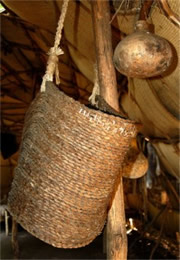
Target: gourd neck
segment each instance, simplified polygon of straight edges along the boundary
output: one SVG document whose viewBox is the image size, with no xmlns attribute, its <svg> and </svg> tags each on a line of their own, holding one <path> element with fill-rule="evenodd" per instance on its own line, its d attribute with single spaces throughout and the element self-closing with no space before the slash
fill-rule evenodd
<svg viewBox="0 0 180 260">
<path fill-rule="evenodd" d="M 149 31 L 149 24 L 144 20 L 138 20 L 135 25 L 135 31 L 138 32 L 138 31 L 147 32 Z"/>
</svg>

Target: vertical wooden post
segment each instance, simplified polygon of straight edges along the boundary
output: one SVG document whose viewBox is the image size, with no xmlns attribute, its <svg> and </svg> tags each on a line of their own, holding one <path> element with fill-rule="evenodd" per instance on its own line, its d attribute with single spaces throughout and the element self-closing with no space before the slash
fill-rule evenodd
<svg viewBox="0 0 180 260">
<path fill-rule="evenodd" d="M 17 236 L 17 232 L 18 232 L 17 228 L 17 224 L 16 220 L 12 217 L 12 239 L 11 237 L 12 247 L 13 251 L 14 259 L 18 259 L 19 257 L 19 246 Z"/>
<path fill-rule="evenodd" d="M 95 41 L 97 63 L 98 75 L 99 78 L 100 92 L 101 95 L 104 99 L 114 110 L 119 111 L 119 105 L 117 87 L 115 71 L 112 60 L 113 53 L 112 52 L 112 44 L 110 20 L 110 14 L 109 10 L 110 8 L 108 0 L 92 0 L 91 2 L 92 8 L 93 22 Z M 112 201 L 112 204 L 108 214 L 107 233 L 107 258 L 111 260 L 127 260 L 127 240 L 125 222 L 124 198 L 123 193 L 123 189 L 122 178 L 121 176 Z"/>
<path fill-rule="evenodd" d="M 127 241 L 126 228 L 125 213 L 124 206 L 124 202 L 123 185 L 122 178 L 121 176 L 120 181 L 120 182 L 117 187 L 117 190 L 115 191 L 115 195 L 112 201 L 112 204 L 108 214 L 107 231 L 107 246 L 106 244 L 107 250 L 107 255 L 108 259 L 115 260 L 123 260 L 127 259 Z"/>
</svg>

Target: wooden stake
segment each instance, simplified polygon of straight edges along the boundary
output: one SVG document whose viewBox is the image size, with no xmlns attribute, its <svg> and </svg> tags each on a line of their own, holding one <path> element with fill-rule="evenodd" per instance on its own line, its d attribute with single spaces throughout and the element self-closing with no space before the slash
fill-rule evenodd
<svg viewBox="0 0 180 260">
<path fill-rule="evenodd" d="M 119 111 L 119 105 L 117 87 L 115 71 L 112 60 L 112 45 L 110 21 L 109 4 L 109 0 L 97 1 L 99 0 L 95 0 L 91 1 L 92 6 L 93 23 L 95 39 L 96 53 L 98 74 L 99 78 L 100 92 L 101 95 L 104 99 L 114 110 Z M 123 194 L 123 190 L 122 177 L 121 177 L 113 199 L 111 207 L 108 214 L 107 233 L 107 258 L 111 260 L 121 260 L 119 259 L 127 260 L 127 240 L 125 224 L 124 198 Z"/>
<path fill-rule="evenodd" d="M 117 187 L 117 190 L 115 191 L 115 195 L 112 202 L 112 206 L 111 207 L 108 215 L 107 230 L 107 257 L 108 259 L 117 260 L 123 260 L 127 259 L 127 243 L 126 226 L 124 204 L 123 183 L 122 178 L 121 176 L 120 181 L 120 182 Z"/>
<path fill-rule="evenodd" d="M 17 232 L 18 232 L 17 228 L 17 224 L 16 220 L 12 217 L 12 239 L 11 237 L 12 247 L 13 251 L 14 259 L 18 259 L 19 257 L 19 246 L 17 236 Z"/>
<path fill-rule="evenodd" d="M 5 214 L 5 233 L 7 237 L 9 234 L 9 225 L 8 221 L 9 217 L 8 215 L 8 212 L 5 208 L 4 216 Z"/>
</svg>

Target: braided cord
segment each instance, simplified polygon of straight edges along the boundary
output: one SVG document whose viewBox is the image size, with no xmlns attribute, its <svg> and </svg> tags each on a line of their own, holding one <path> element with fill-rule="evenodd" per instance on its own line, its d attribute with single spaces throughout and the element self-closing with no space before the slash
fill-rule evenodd
<svg viewBox="0 0 180 260">
<path fill-rule="evenodd" d="M 49 57 L 48 58 L 46 70 L 45 74 L 43 77 L 43 78 L 40 90 L 42 92 L 44 92 L 46 88 L 46 81 L 53 81 L 53 77 L 55 73 L 56 83 L 56 84 L 60 84 L 59 74 L 58 65 L 58 56 L 63 54 L 63 52 L 61 48 L 59 46 L 62 36 L 62 31 L 64 24 L 64 22 L 66 15 L 68 7 L 69 0 L 64 0 L 63 3 L 63 4 L 60 17 L 58 23 L 55 37 L 54 46 L 51 48 L 50 49 L 48 53 Z"/>
</svg>

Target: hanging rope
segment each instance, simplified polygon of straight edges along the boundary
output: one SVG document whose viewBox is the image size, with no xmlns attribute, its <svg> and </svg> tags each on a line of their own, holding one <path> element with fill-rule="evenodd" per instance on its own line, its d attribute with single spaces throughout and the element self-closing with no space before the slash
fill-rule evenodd
<svg viewBox="0 0 180 260">
<path fill-rule="evenodd" d="M 63 54 L 63 51 L 59 46 L 61 39 L 62 35 L 62 31 L 64 24 L 64 22 L 67 11 L 69 0 L 64 0 L 63 3 L 63 4 L 60 17 L 59 19 L 55 37 L 54 46 L 51 48 L 50 49 L 48 53 L 49 57 L 47 63 L 46 71 L 44 76 L 43 77 L 42 83 L 41 86 L 40 91 L 43 92 L 45 91 L 46 81 L 53 81 L 53 77 L 55 73 L 56 84 L 60 84 L 59 72 L 58 65 L 58 56 Z"/>
</svg>

